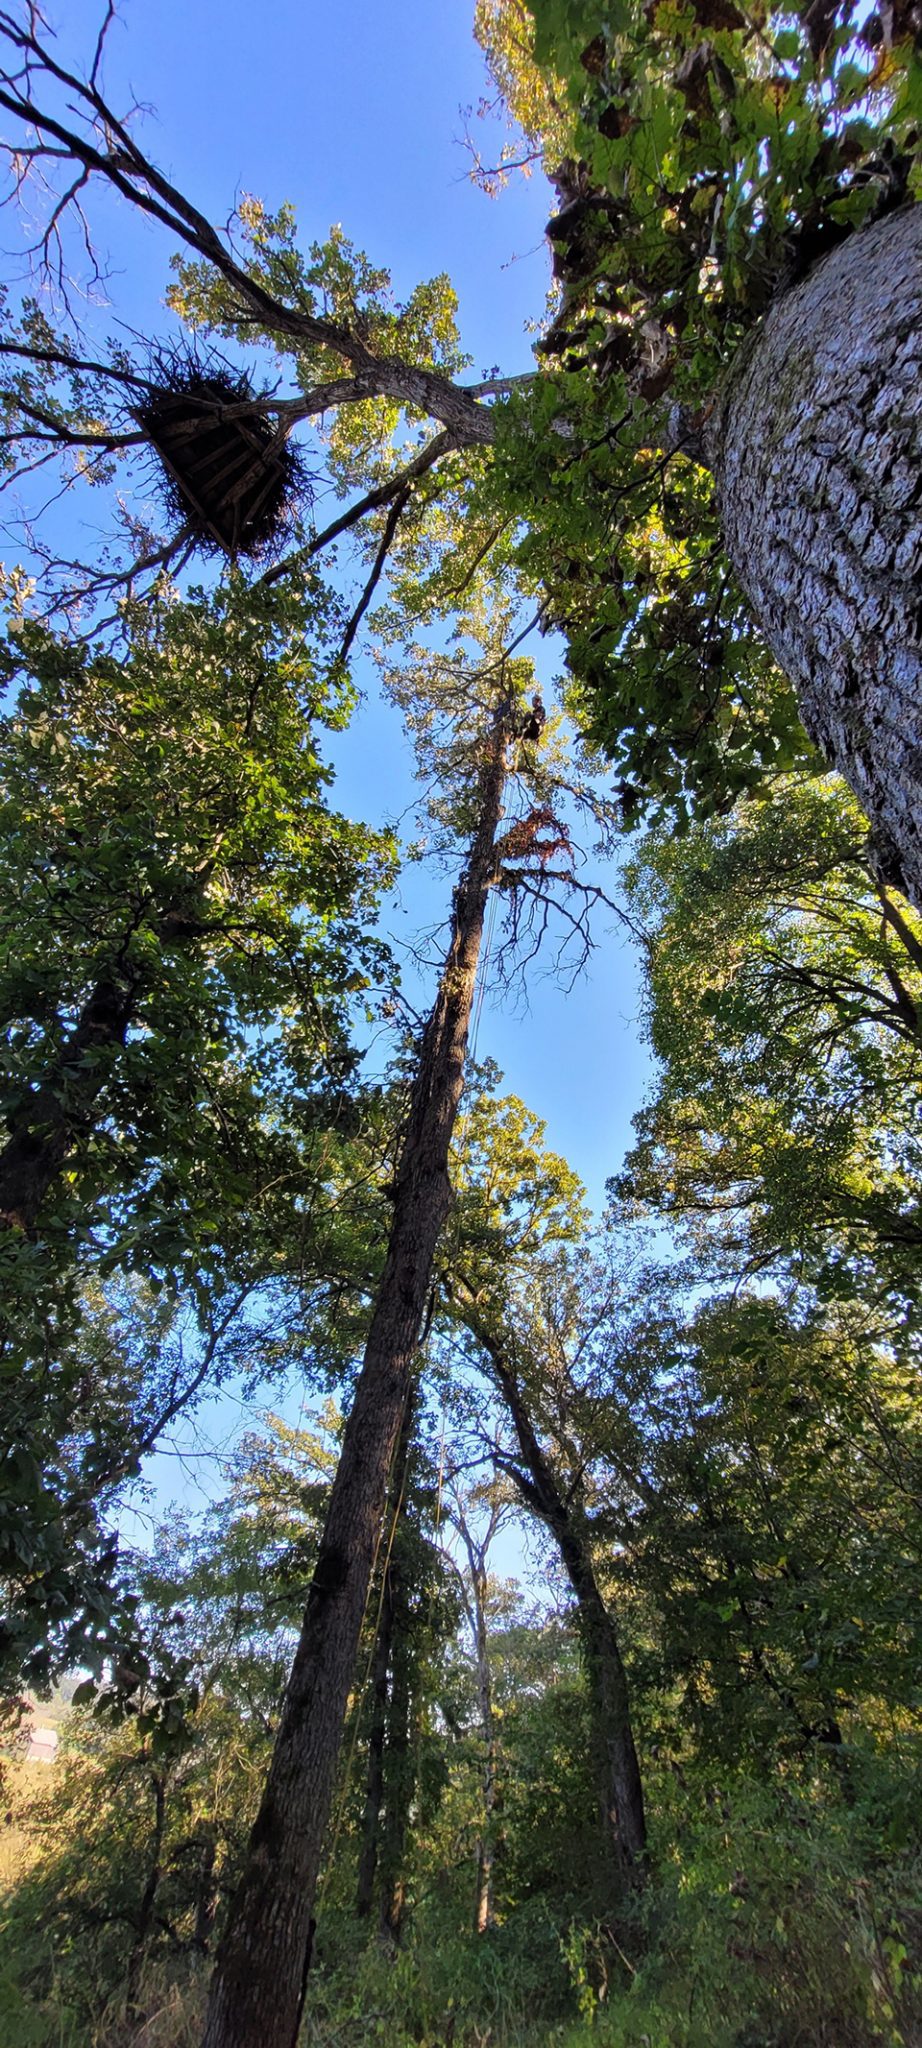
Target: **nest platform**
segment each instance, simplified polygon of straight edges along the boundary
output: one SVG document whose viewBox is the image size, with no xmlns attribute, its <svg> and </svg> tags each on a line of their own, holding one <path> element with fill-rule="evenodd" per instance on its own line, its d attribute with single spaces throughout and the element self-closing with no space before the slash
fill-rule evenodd
<svg viewBox="0 0 922 2048">
<path fill-rule="evenodd" d="M 172 363 L 160 368 L 135 416 L 161 463 L 170 513 L 190 529 L 200 546 L 234 555 L 265 555 L 288 531 L 292 501 L 309 487 L 299 452 L 267 414 L 259 411 L 248 379 L 227 369 L 205 369 L 192 362 Z"/>
</svg>

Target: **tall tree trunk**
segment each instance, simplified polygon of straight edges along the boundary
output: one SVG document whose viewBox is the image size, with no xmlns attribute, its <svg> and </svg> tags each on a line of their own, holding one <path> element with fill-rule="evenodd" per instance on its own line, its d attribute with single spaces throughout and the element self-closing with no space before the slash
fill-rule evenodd
<svg viewBox="0 0 922 2048">
<path fill-rule="evenodd" d="M 137 2018 L 140 1981 L 153 1922 L 154 1912 L 162 1874 L 162 1856 L 165 1821 L 165 1780 L 162 1774 L 153 1774 L 150 1782 L 154 1794 L 155 1810 L 148 1874 L 139 1907 L 134 1938 L 128 1960 L 126 1976 L 126 2017 L 130 2020 Z"/>
<path fill-rule="evenodd" d="M 469 1025 L 488 894 L 496 869 L 495 843 L 505 782 L 510 711 L 502 704 L 485 742 L 476 833 L 454 901 L 452 936 L 433 1009 L 423 1032 L 394 1193 L 394 1213 L 385 1265 L 374 1303 L 367 1345 L 342 1448 L 299 1642 L 288 1686 L 269 1774 L 216 1964 L 205 2031 L 205 2048 L 294 2048 L 303 2007 L 313 1928 L 313 1903 L 347 1701 L 387 1492 L 388 1480 L 426 1306 L 437 1242 L 451 1203 L 447 1158 L 461 1096 Z"/>
<path fill-rule="evenodd" d="M 411 1626 L 400 1554 L 392 1555 L 392 1594 L 394 1617 L 390 1683 L 386 1727 L 384 1822 L 381 1841 L 381 1935 L 396 1947 L 401 1940 L 406 1896 L 405 1872 L 407 1831 L 410 1805 L 414 1789 L 411 1759 L 409 1630 Z"/>
<path fill-rule="evenodd" d="M 872 823 L 883 875 L 922 907 L 922 282 L 922 206 L 914 204 L 851 236 L 778 301 L 740 350 L 705 430 L 707 453 L 717 478 L 727 550 L 769 645 L 796 689 L 804 724 L 829 761 L 849 783 Z"/>
<path fill-rule="evenodd" d="M 10 1120 L 10 1137 L 0 1152 L 0 1224 L 28 1234 L 34 1230 L 43 1200 L 80 1135 L 90 1126 L 96 1104 L 109 1075 L 109 1065 L 103 1055 L 123 1046 L 134 1008 L 136 991 L 132 982 L 109 974 L 99 979 L 45 1079 L 30 1091 Z"/>
<path fill-rule="evenodd" d="M 497 1749 L 486 1611 L 486 1568 L 481 1560 L 476 1560 L 470 1552 L 475 1631 L 475 1652 L 482 1761 L 482 1787 L 481 1828 L 478 1842 L 477 1881 L 474 1922 L 475 1932 L 482 1934 L 494 1923 L 494 1877 L 497 1794 Z"/>
<path fill-rule="evenodd" d="M 403 1509 L 415 1407 L 411 1384 L 395 1456 L 388 1503 L 389 1553 L 385 1559 L 372 1671 L 372 1715 L 369 1735 L 365 1801 L 356 1897 L 357 1916 L 368 1917 L 372 1910 L 378 1856 L 381 1813 L 384 1802 L 384 1755 L 388 1718 L 388 1683 L 392 1671 L 397 1615 L 396 1595 L 399 1578 L 399 1554 L 393 1550 Z"/>
<path fill-rule="evenodd" d="M 372 1912 L 378 1857 L 380 1824 L 384 1795 L 384 1752 L 387 1718 L 387 1698 L 393 1636 L 394 1611 L 391 1573 L 388 1567 L 385 1577 L 372 1671 L 372 1716 L 369 1734 L 366 1784 L 356 1896 L 356 1911 L 359 1918 L 367 1918 Z"/>
<path fill-rule="evenodd" d="M 498 1385 L 509 1410 L 528 1475 L 525 1496 L 550 1529 L 556 1541 L 577 1603 L 581 1641 L 592 1709 L 603 1824 L 617 1870 L 632 1884 L 641 1883 L 645 1872 L 646 1828 L 642 1781 L 631 1721 L 629 1689 L 614 1623 L 598 1587 L 589 1545 L 577 1514 L 563 1496 L 535 1433 L 514 1367 L 486 1326 L 476 1317 L 470 1325 L 489 1353 Z"/>
</svg>

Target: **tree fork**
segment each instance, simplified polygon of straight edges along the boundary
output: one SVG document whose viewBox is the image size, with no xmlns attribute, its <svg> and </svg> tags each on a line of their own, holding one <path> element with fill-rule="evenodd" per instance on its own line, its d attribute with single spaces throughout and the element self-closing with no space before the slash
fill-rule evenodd
<svg viewBox="0 0 922 2048">
<path fill-rule="evenodd" d="M 428 1297 L 437 1242 L 450 1208 L 449 1149 L 461 1096 L 469 1026 L 488 895 L 496 873 L 495 845 L 506 777 L 506 755 L 512 727 L 511 706 L 503 699 L 493 720 L 481 774 L 478 824 L 454 901 L 452 933 L 433 1009 L 423 1032 L 395 1186 L 393 1218 L 384 1269 L 375 1299 L 365 1353 L 348 1422 L 269 1773 L 214 1971 L 203 2048 L 296 2048 L 309 1969 L 316 1887 L 348 1697 L 391 1472 Z"/>
</svg>

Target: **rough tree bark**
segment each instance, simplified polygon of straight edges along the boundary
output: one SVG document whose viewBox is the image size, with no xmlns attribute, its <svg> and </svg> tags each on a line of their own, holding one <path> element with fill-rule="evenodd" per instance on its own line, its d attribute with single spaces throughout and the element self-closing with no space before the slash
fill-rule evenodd
<svg viewBox="0 0 922 2048">
<path fill-rule="evenodd" d="M 388 1481 L 429 1293 L 436 1245 L 452 1201 L 447 1160 L 461 1095 L 472 1003 L 489 891 L 497 870 L 495 844 L 505 782 L 511 711 L 505 703 L 498 710 L 485 746 L 476 832 L 454 901 L 452 934 L 435 1002 L 422 1036 L 394 1192 L 394 1214 L 384 1269 L 375 1299 L 366 1350 L 353 1401 L 265 1790 L 216 1964 L 204 2037 L 205 2048 L 294 2048 L 303 2008 L 313 1926 L 313 1903 L 353 1667 L 387 1494 Z"/>
<path fill-rule="evenodd" d="M 629 1690 L 615 1626 L 598 1586 L 587 1539 L 574 1508 L 564 1497 L 533 1427 L 514 1366 L 488 1326 L 477 1316 L 468 1319 L 472 1330 L 487 1351 L 497 1384 L 512 1420 L 526 1472 L 512 1473 L 530 1507 L 542 1518 L 556 1540 L 577 1604 L 580 1635 L 591 1702 L 603 1825 L 617 1871 L 630 1885 L 639 1885 L 645 1876 L 646 1828 L 642 1781 L 631 1721 Z"/>
<path fill-rule="evenodd" d="M 882 874 L 922 907 L 922 315 L 922 205 L 905 208 L 851 236 L 778 301 L 741 349 L 705 431 L 706 450 L 718 483 L 727 551 L 770 647 L 796 690 L 803 722 L 829 762 L 849 783 L 872 823 Z"/>
</svg>

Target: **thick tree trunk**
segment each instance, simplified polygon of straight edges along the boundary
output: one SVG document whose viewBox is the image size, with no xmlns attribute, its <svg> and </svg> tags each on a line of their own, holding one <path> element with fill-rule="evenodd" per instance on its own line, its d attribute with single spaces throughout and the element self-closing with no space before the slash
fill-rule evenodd
<svg viewBox="0 0 922 2048">
<path fill-rule="evenodd" d="M 109 1064 L 103 1056 L 123 1046 L 135 1003 L 135 986 L 106 975 L 98 981 L 46 1078 L 32 1090 L 10 1119 L 10 1137 L 0 1152 L 0 1224 L 28 1234 L 34 1230 L 44 1198 L 64 1165 L 76 1141 L 90 1127 L 97 1102 L 109 1074 Z"/>
<path fill-rule="evenodd" d="M 314 1576 L 268 1776 L 242 1877 L 218 1953 L 205 2032 L 205 2048 L 294 2048 L 301 2020 L 313 1927 L 313 1903 L 351 1677 L 387 1494 L 388 1479 L 409 1388 L 440 1233 L 451 1203 L 447 1156 L 461 1096 L 470 1017 L 488 893 L 496 871 L 495 843 L 505 781 L 509 715 L 503 705 L 487 738 L 476 834 L 455 898 L 452 936 L 435 1003 L 423 1034 L 394 1194 L 394 1215 L 385 1265 L 376 1296 L 364 1359 L 346 1429 Z"/>
<path fill-rule="evenodd" d="M 497 1382 L 509 1410 L 529 1479 L 528 1502 L 542 1517 L 556 1540 L 577 1604 L 582 1648 L 591 1701 L 603 1825 L 617 1870 L 631 1885 L 641 1883 L 645 1874 L 646 1828 L 642 1780 L 632 1728 L 628 1682 L 613 1621 L 598 1586 L 586 1537 L 572 1506 L 565 1500 L 534 1430 L 515 1371 L 503 1351 L 479 1320 L 470 1324 L 489 1352 Z"/>
<path fill-rule="evenodd" d="M 566 1525 L 558 1525 L 555 1531 L 562 1556 L 578 1604 L 580 1631 L 593 1711 L 594 1733 L 603 1824 L 616 1868 L 631 1885 L 640 1885 L 645 1877 L 646 1827 L 642 1782 L 631 1720 L 628 1684 L 614 1624 L 597 1585 L 588 1550 L 568 1514 Z"/>
<path fill-rule="evenodd" d="M 796 690 L 804 724 L 830 763 L 849 783 L 872 823 L 883 875 L 922 907 L 922 207 L 916 204 L 854 234 L 780 299 L 741 350 L 705 432 L 707 451 L 718 482 L 727 550 L 768 643 Z"/>
</svg>

